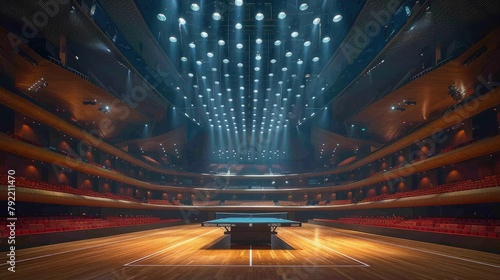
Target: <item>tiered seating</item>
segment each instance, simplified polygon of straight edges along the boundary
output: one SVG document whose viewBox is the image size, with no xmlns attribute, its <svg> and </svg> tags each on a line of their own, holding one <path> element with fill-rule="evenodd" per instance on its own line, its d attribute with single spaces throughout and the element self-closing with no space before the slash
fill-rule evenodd
<svg viewBox="0 0 500 280">
<path fill-rule="evenodd" d="M 101 228 L 116 227 L 145 224 L 149 224 L 171 222 L 178 221 L 178 219 L 160 220 L 160 218 L 147 216 L 139 217 L 110 217 L 103 219 L 104 218 L 81 216 L 43 216 L 39 217 L 18 217 L 16 224 L 16 235 L 24 235 L 65 231 L 82 230 Z M 9 229 L 3 225 L 0 228 L 0 236 L 4 237 L 9 235 Z"/>
<path fill-rule="evenodd" d="M 423 231 L 474 236 L 493 238 L 500 238 L 500 219 L 462 218 L 437 218 L 433 217 L 429 218 L 409 219 L 406 220 L 402 217 L 348 217 L 346 218 L 339 218 L 338 220 L 316 219 L 314 220 L 343 224 L 357 224 L 371 226 L 385 227 L 402 229 L 416 231 Z"/>
<path fill-rule="evenodd" d="M 42 147 L 44 147 L 45 146 L 37 142 L 33 141 L 30 140 L 17 135 L 11 132 L 7 132 L 8 135 L 13 138 L 17 140 L 19 140 L 35 146 Z"/>
<path fill-rule="evenodd" d="M 449 147 L 445 148 L 441 150 L 441 153 L 445 153 L 451 151 L 455 149 L 460 148 L 464 146 L 468 145 L 474 142 L 475 140 L 473 139 L 468 141 L 467 141 L 463 143 Z"/>
<path fill-rule="evenodd" d="M 500 175 L 495 175 L 486 177 L 482 180 L 474 181 L 469 180 L 440 185 L 436 187 L 431 188 L 419 189 L 411 191 L 394 193 L 395 194 L 384 194 L 376 196 L 363 199 L 362 202 L 377 201 L 389 199 L 396 199 L 400 198 L 418 196 L 434 194 L 438 194 L 457 191 L 469 190 L 483 188 L 493 187 L 497 186 L 500 181 Z"/>
<path fill-rule="evenodd" d="M 93 190 L 74 188 L 70 186 L 58 184 L 53 184 L 45 182 L 32 180 L 21 177 L 16 177 L 16 187 L 22 187 L 36 189 L 58 192 L 71 193 L 69 194 L 83 195 L 97 197 L 107 198 L 117 200 L 125 200 L 137 202 L 137 200 L 131 197 L 125 196 L 120 195 L 107 192 L 102 193 L 93 191 Z M 1 183 L 5 182 L 7 177 L 0 177 Z"/>
<path fill-rule="evenodd" d="M 278 201 L 278 205 L 283 206 L 305 206 L 307 205 L 307 201 L 280 201 L 282 200 Z"/>
<path fill-rule="evenodd" d="M 351 204 L 352 202 L 352 200 L 347 199 L 345 200 L 331 200 L 329 204 L 327 205 L 342 205 Z"/>
<path fill-rule="evenodd" d="M 172 204 L 173 202 L 173 205 L 182 205 L 180 201 L 178 200 L 173 200 Z"/>
<path fill-rule="evenodd" d="M 224 203 L 224 205 L 229 206 L 275 206 L 275 205 L 274 201 L 270 200 L 271 201 L 255 201 L 237 200 L 226 200 Z"/>
<path fill-rule="evenodd" d="M 172 205 L 172 203 L 167 200 L 161 200 L 153 199 L 149 199 L 148 198 L 147 203 L 151 204 L 164 205 Z"/>
<path fill-rule="evenodd" d="M 208 201 L 198 201 L 194 200 L 192 202 L 194 206 L 219 206 L 221 202 L 220 200 Z"/>
</svg>

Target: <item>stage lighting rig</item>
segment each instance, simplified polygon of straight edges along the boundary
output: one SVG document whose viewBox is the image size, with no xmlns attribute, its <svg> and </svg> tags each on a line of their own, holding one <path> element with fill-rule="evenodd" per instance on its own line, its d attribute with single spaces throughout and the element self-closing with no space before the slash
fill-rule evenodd
<svg viewBox="0 0 500 280">
<path fill-rule="evenodd" d="M 400 111 L 402 112 L 406 110 L 405 108 L 401 107 L 392 106 L 391 109 L 391 110 L 395 110 Z"/>
<path fill-rule="evenodd" d="M 98 111 L 104 112 L 102 113 L 106 114 L 110 112 L 110 110 L 109 106 L 102 106 L 104 107 L 100 107 L 99 106 Z"/>
<path fill-rule="evenodd" d="M 448 93 L 452 98 L 455 101 L 459 101 L 463 99 L 465 95 L 465 92 L 461 90 L 454 85 L 452 85 L 448 87 L 449 91 Z"/>
<path fill-rule="evenodd" d="M 95 100 L 86 100 L 82 101 L 82 104 L 85 105 L 96 105 L 97 101 L 98 100 L 93 99 Z"/>
</svg>

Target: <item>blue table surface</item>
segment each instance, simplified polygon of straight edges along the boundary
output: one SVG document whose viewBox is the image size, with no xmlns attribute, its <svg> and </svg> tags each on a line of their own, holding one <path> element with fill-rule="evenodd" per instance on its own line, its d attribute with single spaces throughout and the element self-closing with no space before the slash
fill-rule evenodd
<svg viewBox="0 0 500 280">
<path fill-rule="evenodd" d="M 272 223 L 296 223 L 296 221 L 286 220 L 287 219 L 273 218 L 269 218 L 249 217 L 250 218 L 244 217 L 236 217 L 232 218 L 226 218 L 211 220 L 204 223 L 211 223 L 215 224 L 224 223 L 235 223 L 233 224 L 242 223 L 265 223 L 263 224 Z"/>
</svg>

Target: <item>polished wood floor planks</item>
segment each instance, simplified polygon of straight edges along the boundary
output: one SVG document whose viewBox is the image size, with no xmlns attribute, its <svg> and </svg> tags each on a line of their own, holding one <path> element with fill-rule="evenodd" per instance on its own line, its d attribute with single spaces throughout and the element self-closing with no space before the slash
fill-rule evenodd
<svg viewBox="0 0 500 280">
<path fill-rule="evenodd" d="M 262 245 L 240 245 L 229 248 L 222 229 L 204 228 L 197 224 L 166 228 L 26 249 L 16 251 L 16 273 L 8 272 L 4 261 L 0 266 L 0 279 L 101 279 L 306 279 L 497 279 L 500 274 L 500 256 L 495 254 L 358 232 L 306 224 L 301 228 L 279 228 L 273 247 Z"/>
</svg>

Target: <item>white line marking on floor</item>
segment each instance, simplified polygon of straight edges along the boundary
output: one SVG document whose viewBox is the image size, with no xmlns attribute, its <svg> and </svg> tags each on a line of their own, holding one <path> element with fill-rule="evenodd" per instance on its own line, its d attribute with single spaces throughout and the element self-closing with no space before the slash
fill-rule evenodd
<svg viewBox="0 0 500 280">
<path fill-rule="evenodd" d="M 358 236 L 340 232 L 336 231 L 335 232 L 341 235 L 349 236 L 357 238 L 371 241 L 388 245 L 397 247 L 404 248 L 417 251 L 436 255 L 450 258 L 474 263 L 497 268 L 500 268 L 500 266 L 498 265 L 491 264 L 472 260 L 459 257 L 456 257 L 439 253 L 434 252 L 415 248 L 401 245 L 397 245 L 392 243 L 386 242 L 364 237 L 360 237 Z"/>
<path fill-rule="evenodd" d="M 249 256 L 249 266 L 252 266 L 252 245 L 250 245 Z"/>
<path fill-rule="evenodd" d="M 295 236 L 305 240 L 315 245 L 326 249 L 334 252 L 345 257 L 355 261 L 367 267 L 370 267 L 370 265 L 356 259 L 345 254 L 330 248 L 325 246 L 321 244 L 317 244 L 317 243 L 306 238 L 296 234 L 290 231 L 286 230 L 285 231 Z M 283 232 L 283 229 L 282 230 Z"/>
<path fill-rule="evenodd" d="M 183 244 L 196 239 L 203 236 L 218 230 L 219 229 L 215 229 L 201 235 L 191 238 L 181 242 L 168 247 L 156 252 L 143 257 L 128 263 L 123 265 L 124 266 L 129 266 L 134 263 L 148 258 L 159 254 L 165 251 L 179 246 Z"/>
</svg>

